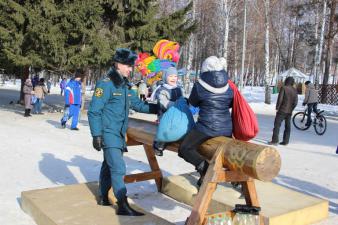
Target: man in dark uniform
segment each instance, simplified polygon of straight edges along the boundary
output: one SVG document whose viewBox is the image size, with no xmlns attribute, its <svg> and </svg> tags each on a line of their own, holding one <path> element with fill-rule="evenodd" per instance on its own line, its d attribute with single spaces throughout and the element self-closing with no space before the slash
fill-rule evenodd
<svg viewBox="0 0 338 225">
<path fill-rule="evenodd" d="M 88 112 L 88 117 L 91 133 L 93 137 L 93 147 L 99 151 L 103 148 L 104 160 L 101 167 L 99 184 L 100 198 L 98 204 L 105 206 L 111 205 L 108 199 L 108 192 L 111 187 L 117 200 L 118 207 L 117 212 L 118 215 L 141 216 L 145 214 L 138 212 L 130 207 L 127 200 L 127 190 L 123 179 L 126 172 L 126 167 L 123 158 L 123 151 L 126 147 L 125 138 L 126 132 L 128 125 L 128 120 L 129 106 L 136 111 L 147 113 L 152 113 L 156 114 L 157 108 L 155 104 L 149 104 L 140 100 L 133 92 L 129 90 L 128 83 L 128 78 L 132 70 L 137 57 L 135 53 L 128 49 L 121 48 L 117 50 L 113 58 L 114 63 L 110 70 L 105 78 L 97 83 Z"/>
</svg>

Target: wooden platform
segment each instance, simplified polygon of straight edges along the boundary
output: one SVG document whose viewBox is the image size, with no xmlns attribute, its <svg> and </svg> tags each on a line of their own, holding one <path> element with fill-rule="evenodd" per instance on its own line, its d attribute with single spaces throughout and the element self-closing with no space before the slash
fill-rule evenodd
<svg viewBox="0 0 338 225">
<path fill-rule="evenodd" d="M 328 217 L 328 201 L 300 193 L 269 182 L 263 182 L 255 180 L 256 188 L 262 211 L 264 218 L 265 225 L 305 225 L 315 223 Z M 197 192 L 196 186 L 197 176 L 194 172 L 191 174 L 185 174 L 178 176 L 172 176 L 164 178 L 163 181 L 162 192 L 172 198 L 189 205 L 193 205 L 194 199 Z M 245 204 L 244 198 L 241 198 L 241 194 L 228 184 L 218 185 L 218 186 L 213 196 L 209 209 L 209 213 L 215 213 L 223 211 L 226 209 L 232 209 L 235 204 Z"/>
<path fill-rule="evenodd" d="M 146 213 L 146 216 L 136 217 L 117 216 L 115 213 L 115 209 L 111 206 L 100 206 L 96 204 L 96 195 L 98 187 L 97 183 L 88 183 L 84 184 L 70 185 L 60 187 L 36 190 L 22 192 L 22 201 L 21 205 L 23 210 L 33 218 L 38 225 L 171 225 L 173 224 L 150 213 L 146 212 L 132 204 L 134 208 Z"/>
</svg>

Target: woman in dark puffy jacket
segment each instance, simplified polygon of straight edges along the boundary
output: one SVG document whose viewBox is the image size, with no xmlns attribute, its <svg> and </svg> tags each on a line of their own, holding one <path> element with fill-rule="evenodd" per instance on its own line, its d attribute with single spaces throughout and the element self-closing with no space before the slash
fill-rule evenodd
<svg viewBox="0 0 338 225">
<path fill-rule="evenodd" d="M 228 83 L 228 75 L 224 68 L 221 60 L 215 56 L 210 56 L 203 62 L 200 77 L 194 85 L 188 102 L 195 107 L 199 107 L 200 108 L 198 120 L 195 128 L 186 135 L 179 149 L 179 156 L 189 163 L 193 164 L 201 176 L 197 183 L 199 187 L 202 183 L 203 179 L 208 167 L 208 163 L 203 156 L 198 153 L 197 149 L 200 144 L 213 137 L 222 136 L 232 137 L 232 118 L 229 110 L 232 106 L 233 100 L 233 92 Z"/>
</svg>

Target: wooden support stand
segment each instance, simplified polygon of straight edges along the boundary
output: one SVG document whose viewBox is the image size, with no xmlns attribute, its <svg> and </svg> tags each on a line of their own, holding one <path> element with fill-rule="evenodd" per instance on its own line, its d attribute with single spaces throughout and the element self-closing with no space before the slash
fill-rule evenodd
<svg viewBox="0 0 338 225">
<path fill-rule="evenodd" d="M 135 174 L 126 175 L 124 179 L 125 182 L 128 183 L 137 182 L 154 179 L 156 183 L 158 191 L 161 192 L 162 184 L 162 180 L 163 176 L 154 153 L 152 146 L 145 144 L 143 146 L 152 172 L 148 172 Z"/>
<path fill-rule="evenodd" d="M 259 207 L 259 204 L 254 181 L 254 178 L 264 181 L 270 181 L 277 175 L 280 169 L 281 162 L 279 154 L 274 148 L 236 140 L 224 137 L 217 137 L 209 140 L 202 144 L 199 149 L 199 153 L 209 160 L 209 166 L 202 185 L 196 197 L 190 217 L 187 219 L 186 224 L 191 225 L 203 225 L 207 216 L 207 211 L 213 194 L 216 189 L 218 183 L 227 182 L 240 182 L 242 185 L 243 192 L 247 205 Z M 159 193 L 162 187 L 162 180 L 163 176 L 152 147 L 153 139 L 156 132 L 156 125 L 148 121 L 144 121 L 135 119 L 130 119 L 127 133 L 128 137 L 126 141 L 128 146 L 135 145 L 143 145 L 151 170 L 152 171 L 135 174 L 126 175 L 124 179 L 126 183 L 136 182 L 154 179 L 156 183 Z M 177 152 L 179 143 L 171 143 L 166 149 Z M 263 221 L 261 216 L 261 225 L 263 225 Z"/>
<path fill-rule="evenodd" d="M 216 189 L 218 183 L 229 182 L 240 182 L 242 185 L 245 198 L 247 205 L 259 207 L 259 204 L 255 187 L 254 180 L 246 175 L 240 172 L 234 171 L 230 171 L 223 167 L 223 163 L 224 146 L 220 145 L 217 150 L 210 162 L 209 167 L 205 176 L 203 182 L 199 191 L 196 197 L 192 211 L 190 217 L 186 220 L 186 225 L 197 225 L 206 224 L 207 220 L 207 212 L 212 196 Z M 263 225 L 263 221 L 262 218 L 260 224 Z M 230 214 L 229 211 L 225 213 Z"/>
<path fill-rule="evenodd" d="M 185 223 L 188 225 L 199 225 L 206 224 L 207 212 L 212 196 L 216 189 L 218 183 L 231 182 L 240 182 L 243 188 L 243 192 L 247 205 L 260 207 L 259 206 L 254 180 L 248 176 L 238 171 L 230 171 L 223 167 L 224 163 L 224 145 L 220 145 L 217 149 L 213 157 L 209 162 L 209 167 L 204 179 L 203 183 L 196 197 L 194 205 L 190 216 Z M 143 144 L 144 149 L 151 169 L 151 171 L 142 173 L 126 175 L 124 181 L 128 183 L 136 182 L 154 179 L 156 183 L 158 191 L 161 192 L 162 182 L 163 176 L 151 145 Z M 263 221 L 261 218 L 261 225 L 263 225 Z M 133 142 L 134 146 L 138 142 Z"/>
</svg>

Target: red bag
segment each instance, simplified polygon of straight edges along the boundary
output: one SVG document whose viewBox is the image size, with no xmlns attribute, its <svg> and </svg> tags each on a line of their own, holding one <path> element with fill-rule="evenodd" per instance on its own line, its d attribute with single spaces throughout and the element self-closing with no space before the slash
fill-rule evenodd
<svg viewBox="0 0 338 225">
<path fill-rule="evenodd" d="M 228 83 L 234 94 L 232 112 L 233 131 L 233 135 L 236 139 L 240 140 L 247 141 L 253 138 L 258 134 L 259 128 L 257 118 L 255 114 L 249 105 L 239 91 L 236 86 L 232 81 L 228 80 Z"/>
</svg>

